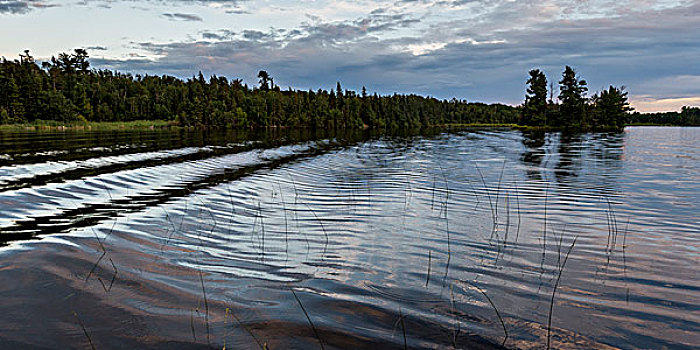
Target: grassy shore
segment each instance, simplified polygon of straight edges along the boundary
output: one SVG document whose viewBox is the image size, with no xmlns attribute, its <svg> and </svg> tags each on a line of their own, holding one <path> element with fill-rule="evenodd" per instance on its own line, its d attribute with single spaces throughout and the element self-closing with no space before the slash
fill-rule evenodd
<svg viewBox="0 0 700 350">
<path fill-rule="evenodd" d="M 439 127 L 456 127 L 460 128 L 481 127 L 489 127 L 510 128 L 518 128 L 523 127 L 517 124 L 499 123 L 471 123 L 465 124 L 455 123 L 450 124 L 436 125 Z"/>
<path fill-rule="evenodd" d="M 71 122 L 67 123 L 58 121 L 44 120 L 38 120 L 32 123 L 16 124 L 8 124 L 0 125 L 0 131 L 8 130 L 11 131 L 32 130 L 55 131 L 86 130 L 130 130 L 149 129 L 180 128 L 182 127 L 174 121 L 156 120 L 143 120 L 116 122 Z M 547 126 L 528 126 L 515 124 L 499 123 L 475 123 L 463 124 L 455 123 L 453 124 L 445 124 L 432 126 L 439 128 L 506 128 L 531 131 L 553 131 L 570 130 L 566 128 Z M 605 128 L 575 129 L 579 131 L 618 131 L 622 128 L 610 127 Z M 624 125 L 627 126 L 674 126 L 667 124 L 637 123 Z"/>
<path fill-rule="evenodd" d="M 46 120 L 38 120 L 32 123 L 20 124 L 10 124 L 0 125 L 0 130 L 9 130 L 13 131 L 26 130 L 42 130 L 51 131 L 74 130 L 123 130 L 167 128 L 178 128 L 179 126 L 175 122 L 160 120 L 142 120 L 118 122 L 71 122 L 67 123 L 63 122 Z"/>
</svg>

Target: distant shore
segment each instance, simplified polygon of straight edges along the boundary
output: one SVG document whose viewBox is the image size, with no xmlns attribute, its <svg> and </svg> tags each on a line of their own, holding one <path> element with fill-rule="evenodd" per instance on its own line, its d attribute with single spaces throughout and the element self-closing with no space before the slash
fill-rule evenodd
<svg viewBox="0 0 700 350">
<path fill-rule="evenodd" d="M 40 120 L 32 123 L 10 124 L 4 124 L 0 125 L 0 130 L 10 130 L 14 131 L 25 130 L 42 130 L 51 131 L 74 130 L 119 130 L 126 129 L 130 130 L 139 129 L 152 129 L 175 128 L 183 128 L 177 124 L 171 121 L 157 120 L 142 120 L 118 122 L 82 122 L 66 123 L 55 121 Z"/>
<path fill-rule="evenodd" d="M 56 131 L 111 130 L 133 130 L 156 129 L 179 129 L 196 128 L 196 126 L 182 126 L 173 121 L 159 120 L 142 120 L 115 122 L 83 122 L 65 123 L 56 121 L 44 120 L 38 120 L 32 123 L 12 124 L 0 124 L 0 131 Z M 444 124 L 430 126 L 436 128 L 508 128 L 520 130 L 535 131 L 558 131 L 565 130 L 588 131 L 610 131 L 621 130 L 620 128 L 570 129 L 560 127 L 544 126 L 530 126 L 506 123 L 471 123 L 467 124 Z M 670 124 L 638 123 L 624 125 L 627 126 L 678 126 Z M 224 128 L 226 127 L 208 126 L 202 126 L 205 128 Z M 272 126 L 263 128 L 288 128 L 290 127 L 276 127 Z"/>
</svg>

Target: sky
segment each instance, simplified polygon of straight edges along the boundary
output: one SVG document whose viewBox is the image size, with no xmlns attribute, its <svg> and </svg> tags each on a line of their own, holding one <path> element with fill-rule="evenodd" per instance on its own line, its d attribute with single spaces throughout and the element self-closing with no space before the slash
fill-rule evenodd
<svg viewBox="0 0 700 350">
<path fill-rule="evenodd" d="M 147 0 L 143 1 L 123 0 L 0 0 L 0 55 L 13 60 L 27 48 L 38 61 L 77 48 L 87 48 L 92 67 L 139 74 L 173 75 L 186 79 L 202 71 L 205 76 L 216 75 L 242 79 L 250 85 L 256 84 L 258 70 L 266 70 L 281 88 L 308 89 L 333 89 L 339 80 L 345 89 L 362 90 L 383 94 L 410 93 L 440 98 L 515 105 L 523 103 L 529 69 L 542 69 L 556 89 L 565 65 L 572 66 L 588 83 L 590 95 L 609 86 L 625 86 L 633 106 L 640 112 L 669 111 L 700 104 L 700 0 L 354 0 L 309 0 L 291 1 L 269 0 Z"/>
</svg>

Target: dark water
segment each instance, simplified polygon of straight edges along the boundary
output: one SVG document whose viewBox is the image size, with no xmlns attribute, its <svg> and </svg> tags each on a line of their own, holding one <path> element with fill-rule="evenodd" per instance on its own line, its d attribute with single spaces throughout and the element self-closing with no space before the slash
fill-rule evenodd
<svg viewBox="0 0 700 350">
<path fill-rule="evenodd" d="M 5 348 L 272 348 L 499 348 L 547 348 L 548 337 L 552 348 L 692 349 L 700 342 L 700 273 L 698 267 L 700 240 L 700 129 L 635 127 L 620 133 L 561 134 L 482 129 L 410 136 L 312 135 L 288 133 L 242 134 L 199 130 L 131 132 L 0 133 L 0 239 L 6 244 L 0 251 L 0 347 Z"/>
</svg>

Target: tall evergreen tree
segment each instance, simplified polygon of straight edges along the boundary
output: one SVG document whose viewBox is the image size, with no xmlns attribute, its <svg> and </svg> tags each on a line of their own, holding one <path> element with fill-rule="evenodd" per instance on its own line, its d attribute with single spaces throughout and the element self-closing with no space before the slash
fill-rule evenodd
<svg viewBox="0 0 700 350">
<path fill-rule="evenodd" d="M 586 81 L 578 78 L 574 69 L 567 65 L 562 75 L 562 80 L 559 82 L 560 88 L 559 100 L 561 101 L 560 114 L 558 122 L 558 126 L 570 127 L 577 126 L 585 126 L 586 122 L 586 94 L 588 90 Z"/>
<path fill-rule="evenodd" d="M 540 69 L 534 69 L 529 72 L 530 77 L 527 81 L 528 86 L 527 93 L 523 107 L 521 123 L 523 125 L 543 125 L 547 124 L 547 80 L 545 75 Z"/>
<path fill-rule="evenodd" d="M 593 96 L 592 100 L 593 104 L 593 111 L 590 121 L 593 126 L 599 126 L 622 127 L 627 122 L 628 116 L 628 112 L 634 110 L 630 106 L 627 98 L 628 92 L 624 91 L 624 87 L 620 88 L 609 86 L 609 88 Z"/>
<path fill-rule="evenodd" d="M 268 73 L 267 71 L 261 70 L 258 74 L 259 81 L 260 85 L 260 89 L 265 91 L 270 89 L 270 84 L 271 78 Z"/>
</svg>

